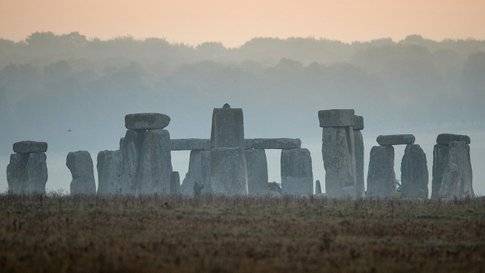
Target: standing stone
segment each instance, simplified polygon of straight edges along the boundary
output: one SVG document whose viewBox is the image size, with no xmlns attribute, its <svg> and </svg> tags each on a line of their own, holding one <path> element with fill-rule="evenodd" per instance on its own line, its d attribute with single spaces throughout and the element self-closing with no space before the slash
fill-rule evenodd
<svg viewBox="0 0 485 273">
<path fill-rule="evenodd" d="M 210 176 L 211 185 L 213 193 L 217 194 L 234 195 L 247 195 L 248 191 L 246 158 L 244 150 L 244 136 L 243 113 L 241 108 L 231 108 L 227 103 L 221 108 L 215 108 L 213 112 L 212 121 L 211 137 Z"/>
<path fill-rule="evenodd" d="M 180 179 L 179 172 L 172 172 L 171 179 L 170 189 L 170 193 L 176 195 L 176 194 L 180 194 Z"/>
<path fill-rule="evenodd" d="M 360 198 L 364 197 L 365 188 L 364 165 L 364 144 L 363 137 L 361 131 L 364 127 L 364 121 L 362 116 L 354 115 L 354 121 L 353 130 L 355 150 L 356 177 L 356 185 L 357 197 Z"/>
<path fill-rule="evenodd" d="M 137 194 L 151 194 L 156 193 L 169 194 L 172 171 L 170 141 L 170 136 L 168 130 L 150 130 L 142 133 L 141 145 L 139 148 L 137 175 L 135 189 Z"/>
<path fill-rule="evenodd" d="M 261 195 L 266 193 L 267 191 L 268 178 L 267 159 L 266 154 L 264 149 L 248 149 L 250 150 L 245 150 L 245 154 L 247 166 L 247 174 L 248 194 L 253 195 Z"/>
<path fill-rule="evenodd" d="M 333 110 L 323 110 L 318 113 L 320 124 L 322 128 L 322 155 L 324 163 L 324 167 L 326 172 L 325 181 L 326 192 L 329 197 L 334 198 L 354 197 L 359 195 L 356 185 L 356 163 L 355 154 L 354 131 L 352 127 L 354 124 L 354 110 L 348 109 L 335 109 Z"/>
<path fill-rule="evenodd" d="M 202 186 L 201 193 L 206 194 L 212 193 L 210 181 L 210 151 L 194 150 L 190 152 L 189 166 L 188 171 L 185 177 L 181 186 L 181 193 L 184 195 L 191 196 L 195 195 L 193 190 L 196 183 Z"/>
<path fill-rule="evenodd" d="M 71 195 L 75 195 L 79 194 L 88 195 L 96 193 L 96 188 L 93 170 L 93 162 L 90 155 L 88 151 L 79 151 L 75 152 L 70 152 L 67 157 L 66 161 L 66 165 L 71 172 L 72 176 L 72 180 L 70 186 L 70 191 Z"/>
<path fill-rule="evenodd" d="M 24 141 L 13 144 L 13 146 L 16 153 L 11 155 L 9 163 L 7 167 L 7 172 L 8 192 L 14 194 L 45 194 L 45 186 L 48 178 L 48 174 L 46 160 L 46 154 L 44 153 L 47 149 L 47 143 L 43 142 Z"/>
<path fill-rule="evenodd" d="M 386 198 L 391 196 L 395 192 L 396 180 L 394 169 L 394 148 L 391 146 L 373 146 L 370 153 L 370 157 L 369 164 L 367 182 L 368 186 L 367 191 L 367 196 L 372 197 Z"/>
<path fill-rule="evenodd" d="M 210 179 L 213 193 L 224 195 L 248 195 L 247 171 L 247 167 L 245 153 L 242 148 L 213 148 L 211 151 L 211 159 L 210 170 L 211 174 Z"/>
<path fill-rule="evenodd" d="M 145 194 L 169 194 L 172 170 L 171 157 L 171 144 L 169 132 L 167 130 L 159 129 L 168 125 L 169 119 L 166 115 L 149 113 L 147 114 L 139 114 L 127 115 L 125 118 L 125 124 L 128 129 L 125 136 L 120 143 L 121 159 L 121 181 L 120 186 L 122 194 L 132 194 L 136 195 Z"/>
<path fill-rule="evenodd" d="M 433 157 L 432 199 L 445 198 L 463 198 L 471 196 L 474 196 L 472 185 L 472 171 L 470 155 L 470 149 L 469 145 L 471 141 L 469 137 L 465 135 L 445 134 L 440 134 L 437 138 L 437 144 L 434 146 Z"/>
<path fill-rule="evenodd" d="M 213 111 L 212 121 L 211 138 L 211 147 L 244 147 L 244 136 L 243 113 L 241 108 L 231 108 L 228 104 L 224 104 L 223 108 L 215 108 Z"/>
<path fill-rule="evenodd" d="M 322 190 L 320 180 L 316 180 L 315 185 L 315 194 L 318 195 L 322 194 Z"/>
<path fill-rule="evenodd" d="M 428 196 L 428 181 L 429 179 L 426 155 L 420 146 L 416 144 L 407 144 L 403 158 L 401 162 L 401 195 L 405 198 L 419 198 L 426 199 Z"/>
<path fill-rule="evenodd" d="M 121 185 L 121 151 L 109 151 L 105 150 L 98 153 L 97 160 L 98 182 L 98 189 L 97 193 L 102 195 L 106 195 L 119 194 L 122 192 Z"/>
<path fill-rule="evenodd" d="M 282 150 L 281 155 L 281 168 L 282 190 L 283 194 L 300 195 L 313 195 L 313 180 L 312 163 L 310 153 L 308 149 L 298 148 L 300 149 Z"/>
<path fill-rule="evenodd" d="M 440 198 L 450 199 L 455 198 L 459 198 L 474 197 L 474 193 L 472 185 L 472 171 L 469 147 L 465 141 L 451 141 L 449 145 L 448 157 L 443 169 L 441 185 L 439 192 Z"/>
</svg>

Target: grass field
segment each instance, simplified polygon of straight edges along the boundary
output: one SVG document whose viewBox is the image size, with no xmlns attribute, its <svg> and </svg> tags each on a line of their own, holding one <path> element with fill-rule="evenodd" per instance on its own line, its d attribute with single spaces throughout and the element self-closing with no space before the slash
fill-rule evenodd
<svg viewBox="0 0 485 273">
<path fill-rule="evenodd" d="M 400 201 L 335 201 L 323 199 L 301 199 L 215 198 L 207 197 L 197 200 L 174 197 L 118 198 L 74 197 L 19 197 L 2 195 L 0 199 L 0 272 L 249 272 L 485 272 L 485 199 L 448 202 L 424 201 L 420 202 Z"/>
</svg>

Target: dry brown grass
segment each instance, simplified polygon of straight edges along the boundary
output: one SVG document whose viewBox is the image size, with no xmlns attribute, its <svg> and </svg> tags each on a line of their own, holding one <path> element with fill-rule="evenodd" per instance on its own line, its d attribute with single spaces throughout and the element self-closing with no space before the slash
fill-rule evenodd
<svg viewBox="0 0 485 273">
<path fill-rule="evenodd" d="M 0 196 L 0 272 L 251 272 L 485 272 L 485 199 L 479 199 L 448 203 L 427 201 L 421 202 L 399 201 L 334 201 L 323 199 L 302 199 L 214 198 L 206 197 L 199 200 L 171 197 L 122 198 L 68 197 L 26 197 Z"/>
</svg>

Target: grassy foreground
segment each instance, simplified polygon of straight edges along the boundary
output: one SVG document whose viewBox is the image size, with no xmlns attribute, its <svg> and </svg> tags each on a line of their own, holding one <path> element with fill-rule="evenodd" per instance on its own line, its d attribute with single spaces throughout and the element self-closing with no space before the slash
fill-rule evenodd
<svg viewBox="0 0 485 273">
<path fill-rule="evenodd" d="M 425 201 L 421 202 L 399 201 L 336 201 L 312 198 L 302 199 L 215 198 L 207 197 L 198 200 L 175 197 L 115 198 L 77 197 L 19 197 L 2 195 L 0 199 L 0 272 L 249 272 L 485 272 L 485 199 L 448 202 Z"/>
</svg>

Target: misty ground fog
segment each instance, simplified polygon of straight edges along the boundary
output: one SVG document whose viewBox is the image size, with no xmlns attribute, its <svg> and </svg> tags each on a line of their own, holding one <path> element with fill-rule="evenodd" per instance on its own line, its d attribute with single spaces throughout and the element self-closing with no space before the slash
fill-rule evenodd
<svg viewBox="0 0 485 273">
<path fill-rule="evenodd" d="M 242 107 L 244 111 L 246 137 L 281 137 L 302 138 L 303 146 L 311 149 L 315 179 L 325 180 L 320 148 L 321 142 L 321 129 L 318 125 L 317 110 L 334 108 L 353 108 L 365 118 L 364 138 L 366 147 L 366 168 L 370 149 L 378 134 L 413 133 L 427 154 L 428 168 L 431 174 L 433 144 L 438 133 L 449 132 L 470 135 L 475 192 L 480 195 L 485 194 L 485 171 L 481 170 L 485 157 L 485 108 L 485 41 L 471 40 L 455 40 L 433 41 L 414 35 L 400 41 L 385 39 L 347 44 L 338 41 L 295 38 L 286 40 L 263 38 L 256 38 L 237 48 L 226 48 L 218 43 L 205 43 L 195 47 L 181 44 L 172 44 L 162 39 L 135 40 L 130 38 L 107 40 L 88 39 L 80 34 L 55 35 L 51 33 L 35 33 L 22 42 L 0 41 L 0 191 L 5 191 L 7 187 L 5 172 L 13 142 L 26 139 L 47 141 L 49 145 L 48 156 L 49 179 L 47 186 L 48 191 L 69 190 L 70 175 L 65 165 L 65 157 L 70 150 L 89 150 L 94 160 L 98 151 L 118 148 L 119 138 L 124 135 L 123 119 L 125 114 L 137 112 L 161 112 L 173 118 L 168 128 L 172 138 L 209 138 L 212 108 L 222 106 L 226 101 L 234 107 Z M 173 167 L 183 178 L 188 166 L 188 152 L 173 152 Z M 279 181 L 279 152 L 271 151 L 268 155 L 270 181 Z M 399 166 L 404 148 L 397 148 L 396 153 L 396 175 L 400 177 Z"/>
</svg>

